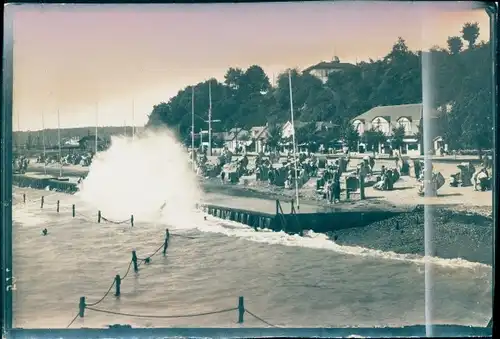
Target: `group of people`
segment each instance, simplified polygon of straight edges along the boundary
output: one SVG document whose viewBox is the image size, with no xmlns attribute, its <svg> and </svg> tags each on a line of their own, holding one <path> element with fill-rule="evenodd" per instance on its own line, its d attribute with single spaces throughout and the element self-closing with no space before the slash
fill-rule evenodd
<svg viewBox="0 0 500 339">
<path fill-rule="evenodd" d="M 462 163 L 457 166 L 459 172 L 450 175 L 450 186 L 455 187 L 462 186 L 460 187 L 474 186 L 474 190 L 479 191 L 477 190 L 486 191 L 491 188 L 491 181 L 487 165 L 489 164 L 484 164 L 478 170 L 473 166 L 471 162 L 466 163 Z"/>
<path fill-rule="evenodd" d="M 285 161 L 281 163 L 281 166 L 274 166 L 273 163 L 279 161 L 276 157 L 265 159 L 262 153 L 256 156 L 254 172 L 258 181 L 268 181 L 269 185 L 283 186 L 287 189 L 295 188 L 295 181 L 297 177 L 299 187 L 312 176 L 315 176 L 318 170 L 317 158 L 314 155 L 303 153 L 298 154 L 297 158 L 294 158 L 290 152 L 287 156 Z"/>
<path fill-rule="evenodd" d="M 27 170 L 29 165 L 29 160 L 26 156 L 22 155 L 18 156 L 15 156 L 13 159 L 13 164 L 12 162 L 13 168 L 13 172 L 15 173 L 19 173 L 23 174 L 26 173 Z"/>
<path fill-rule="evenodd" d="M 36 157 L 36 163 L 42 163 L 46 165 L 53 164 L 57 164 L 59 163 L 63 165 L 73 165 L 90 166 L 95 153 L 73 153 L 62 156 L 59 160 L 59 155 L 45 155 L 41 154 Z"/>
</svg>

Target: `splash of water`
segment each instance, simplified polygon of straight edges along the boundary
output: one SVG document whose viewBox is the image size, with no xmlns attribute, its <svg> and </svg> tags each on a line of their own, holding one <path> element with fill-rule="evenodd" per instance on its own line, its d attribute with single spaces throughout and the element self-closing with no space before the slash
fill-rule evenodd
<svg viewBox="0 0 500 339">
<path fill-rule="evenodd" d="M 166 130 L 159 131 L 147 131 L 133 138 L 123 136 L 117 137 L 112 137 L 110 148 L 96 156 L 89 169 L 89 174 L 80 186 L 79 197 L 102 214 L 105 218 L 122 221 L 132 216 L 143 221 L 161 222 L 174 227 L 183 228 L 195 220 L 199 220 L 199 214 L 194 212 L 196 203 L 200 202 L 201 192 L 195 175 L 191 170 L 186 152 L 170 131 Z"/>
</svg>

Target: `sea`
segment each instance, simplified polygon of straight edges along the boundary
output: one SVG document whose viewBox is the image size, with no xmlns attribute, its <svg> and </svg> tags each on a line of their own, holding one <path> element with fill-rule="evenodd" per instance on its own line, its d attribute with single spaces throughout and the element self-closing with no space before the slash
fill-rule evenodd
<svg viewBox="0 0 500 339">
<path fill-rule="evenodd" d="M 486 326 L 492 314 L 492 266 L 459 259 L 426 258 L 413 254 L 387 252 L 355 246 L 338 245 L 323 235 L 309 231 L 302 236 L 262 230 L 258 232 L 245 225 L 208 216 L 195 208 L 196 203 L 232 199 L 216 193 L 204 197 L 192 172 L 184 150 L 167 131 L 146 134 L 131 140 L 124 137 L 113 139 L 111 148 L 96 157 L 78 193 L 72 194 L 13 187 L 13 272 L 17 282 L 14 294 L 14 327 L 31 328 L 104 328 L 111 324 L 125 324 L 138 327 L 396 327 L 408 325 L 443 324 Z M 234 201 L 241 209 L 273 202 L 249 197 L 240 197 Z M 238 322 L 238 305 L 241 296 L 246 310 L 242 324 Z M 120 297 L 115 296 L 114 278 L 117 274 L 122 276 Z M 84 297 L 88 306 L 82 319 L 78 316 L 80 297 Z M 131 266 L 132 250 L 136 252 L 140 264 L 136 273 Z M 166 255 L 162 254 L 166 228 L 171 233 Z M 426 263 L 432 277 L 426 286 L 425 272 Z M 432 297 L 426 304 L 426 289 Z M 130 222 L 130 215 L 134 215 L 134 226 Z M 426 311 L 433 316 L 426 320 Z M 41 235 L 45 227 L 48 235 Z M 71 215 L 74 204 L 76 215 Z M 45 205 L 41 209 L 41 196 Z"/>
</svg>

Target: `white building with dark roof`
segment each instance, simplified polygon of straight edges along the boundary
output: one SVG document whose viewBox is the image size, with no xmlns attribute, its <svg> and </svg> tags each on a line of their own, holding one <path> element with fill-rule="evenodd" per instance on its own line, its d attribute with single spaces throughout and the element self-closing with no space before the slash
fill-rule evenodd
<svg viewBox="0 0 500 339">
<path fill-rule="evenodd" d="M 352 119 L 352 124 L 361 136 L 367 131 L 371 129 L 382 131 L 388 138 L 388 144 L 392 135 L 392 130 L 402 125 L 405 130 L 405 136 L 404 140 L 405 145 L 403 151 L 406 153 L 420 153 L 420 143 L 417 137 L 423 114 L 423 103 L 416 104 L 410 104 L 390 106 L 381 106 L 375 107 L 364 113 Z M 382 144 L 378 152 L 382 151 L 383 146 Z M 437 112 L 431 116 L 437 117 Z"/>
<path fill-rule="evenodd" d="M 307 73 L 315 76 L 320 79 L 324 83 L 326 83 L 329 75 L 333 72 L 339 72 L 356 67 L 355 65 L 348 63 L 344 63 L 339 61 L 335 61 L 327 62 L 324 61 L 312 66 L 307 68 L 302 72 Z"/>
</svg>

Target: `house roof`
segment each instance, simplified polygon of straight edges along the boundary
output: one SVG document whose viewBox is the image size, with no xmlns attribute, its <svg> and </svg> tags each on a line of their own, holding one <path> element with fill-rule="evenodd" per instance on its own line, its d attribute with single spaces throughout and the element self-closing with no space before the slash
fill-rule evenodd
<svg viewBox="0 0 500 339">
<path fill-rule="evenodd" d="M 355 65 L 349 63 L 345 63 L 333 61 L 329 62 L 328 62 L 323 61 L 315 65 L 309 67 L 304 70 L 305 73 L 309 72 L 313 70 L 325 70 L 342 69 L 346 69 L 355 67 Z"/>
<path fill-rule="evenodd" d="M 354 118 L 353 120 L 360 120 L 371 121 L 378 117 L 382 117 L 387 118 L 393 122 L 404 116 L 412 121 L 417 121 L 421 119 L 423 112 L 423 103 L 418 103 L 416 104 L 411 104 L 388 106 L 381 106 L 375 107 L 364 113 Z M 433 117 L 437 117 L 437 111 L 433 112 Z"/>
<path fill-rule="evenodd" d="M 265 136 L 265 132 L 267 131 L 267 126 L 255 126 L 250 129 L 250 130 L 252 138 L 253 138 L 257 139 Z"/>
<path fill-rule="evenodd" d="M 229 132 L 225 132 L 224 131 L 223 136 L 224 141 L 231 141 L 235 139 L 237 135 L 239 137 L 240 137 L 248 133 L 246 130 L 237 128 L 233 128 L 228 131 Z"/>
<path fill-rule="evenodd" d="M 80 143 L 90 141 L 94 142 L 95 140 L 95 135 L 87 135 L 89 136 L 85 136 L 81 138 L 78 142 Z M 98 142 L 102 142 L 104 140 L 99 137 L 97 137 Z"/>
<path fill-rule="evenodd" d="M 337 126 L 339 126 L 331 122 L 319 121 L 318 122 L 314 122 L 317 131 L 320 131 L 325 128 L 332 128 Z M 310 122 L 296 121 L 294 123 L 296 129 L 302 128 L 310 124 Z M 282 128 L 291 123 L 289 120 L 287 123 L 282 126 Z"/>
</svg>

